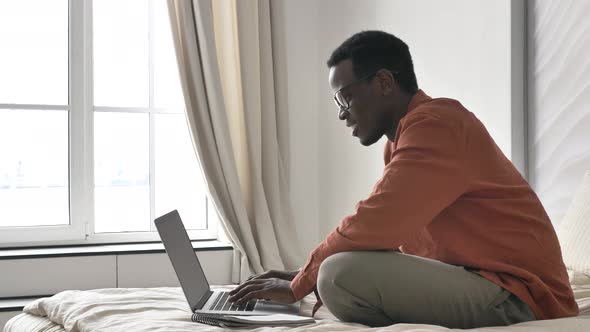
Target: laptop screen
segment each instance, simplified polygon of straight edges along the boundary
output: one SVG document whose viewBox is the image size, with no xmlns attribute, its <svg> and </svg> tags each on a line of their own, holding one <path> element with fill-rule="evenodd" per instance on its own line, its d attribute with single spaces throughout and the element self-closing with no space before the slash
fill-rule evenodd
<svg viewBox="0 0 590 332">
<path fill-rule="evenodd" d="M 175 271 L 183 291 L 192 310 L 201 309 L 196 307 L 201 299 L 210 289 L 208 282 L 195 253 L 185 228 L 178 212 L 175 210 L 158 218 L 154 222 L 159 233 L 167 253 Z"/>
</svg>

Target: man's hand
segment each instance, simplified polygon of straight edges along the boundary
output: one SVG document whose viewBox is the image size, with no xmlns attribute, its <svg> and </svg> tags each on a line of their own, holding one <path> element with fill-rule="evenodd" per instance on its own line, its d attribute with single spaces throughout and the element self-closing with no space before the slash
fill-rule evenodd
<svg viewBox="0 0 590 332">
<path fill-rule="evenodd" d="M 277 278 L 271 278 L 267 279 L 251 279 L 243 283 L 235 289 L 230 292 L 229 302 L 234 302 L 239 305 L 253 299 L 263 299 L 273 301 L 275 302 L 288 304 L 296 302 L 296 299 L 290 287 L 290 281 Z"/>
<path fill-rule="evenodd" d="M 253 275 L 248 278 L 247 281 L 258 279 L 265 279 L 276 278 L 284 280 L 292 281 L 299 272 L 300 271 L 286 271 L 274 270 L 270 270 L 263 273 L 257 275 Z"/>
</svg>

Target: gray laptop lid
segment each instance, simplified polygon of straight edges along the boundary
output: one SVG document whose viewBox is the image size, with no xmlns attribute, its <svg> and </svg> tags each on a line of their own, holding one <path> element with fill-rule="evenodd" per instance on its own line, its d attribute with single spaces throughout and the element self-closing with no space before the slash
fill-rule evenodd
<svg viewBox="0 0 590 332">
<path fill-rule="evenodd" d="M 200 309 L 205 302 L 210 292 L 210 287 L 193 248 L 185 228 L 178 212 L 175 210 L 157 218 L 154 222 L 179 281 L 185 295 L 190 306 L 191 310 Z"/>
</svg>

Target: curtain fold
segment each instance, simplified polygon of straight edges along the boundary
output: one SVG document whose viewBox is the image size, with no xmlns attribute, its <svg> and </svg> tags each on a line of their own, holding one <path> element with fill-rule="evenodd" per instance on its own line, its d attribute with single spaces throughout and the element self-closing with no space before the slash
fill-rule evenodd
<svg viewBox="0 0 590 332">
<path fill-rule="evenodd" d="M 297 240 L 289 197 L 286 171 L 278 141 L 274 85 L 269 0 L 214 0 L 168 0 L 170 20 L 186 107 L 186 113 L 195 149 L 200 161 L 211 197 L 222 219 L 222 226 L 240 254 L 240 278 L 239 282 L 252 274 L 271 269 L 294 269 L 304 258 Z"/>
</svg>

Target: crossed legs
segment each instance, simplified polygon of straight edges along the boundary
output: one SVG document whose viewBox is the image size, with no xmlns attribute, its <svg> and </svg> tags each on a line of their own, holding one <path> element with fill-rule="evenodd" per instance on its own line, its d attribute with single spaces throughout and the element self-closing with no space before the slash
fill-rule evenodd
<svg viewBox="0 0 590 332">
<path fill-rule="evenodd" d="M 382 251 L 359 251 L 335 254 L 324 261 L 320 268 L 317 287 L 323 302 L 333 315 L 343 321 L 360 323 L 371 326 L 384 326 L 399 323 L 414 323 L 439 325 L 451 328 L 472 328 L 486 326 L 508 325 L 536 319 L 528 306 L 514 295 L 477 274 L 460 267 L 421 257 L 394 252 Z"/>
</svg>

